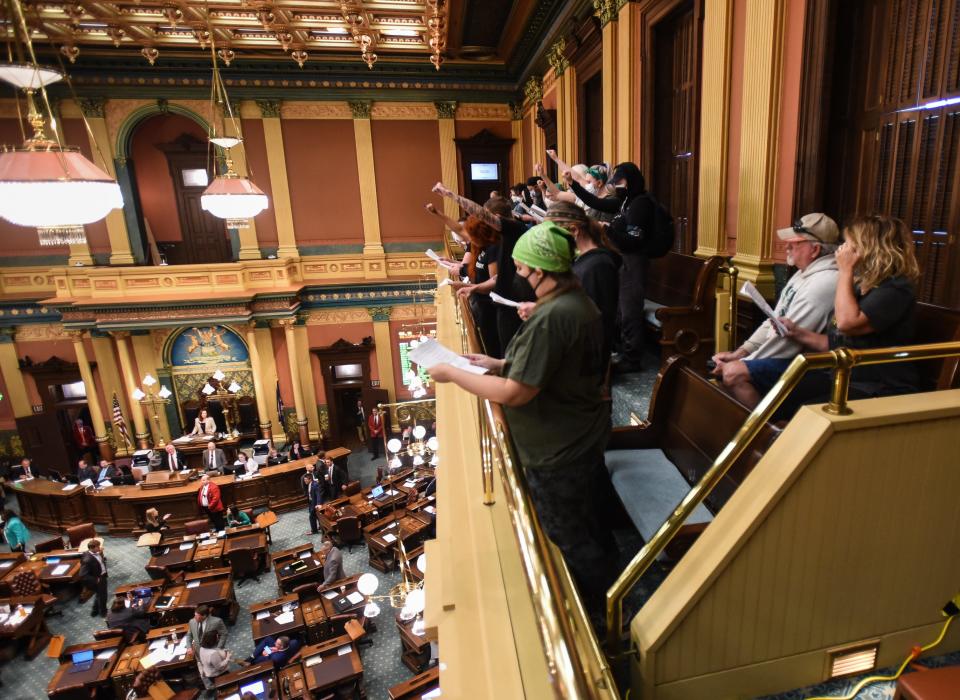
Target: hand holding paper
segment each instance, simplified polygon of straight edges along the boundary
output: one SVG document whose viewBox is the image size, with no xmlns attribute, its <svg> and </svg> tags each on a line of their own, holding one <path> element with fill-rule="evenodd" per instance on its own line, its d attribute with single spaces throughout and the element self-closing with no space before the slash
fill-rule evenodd
<svg viewBox="0 0 960 700">
<path fill-rule="evenodd" d="M 496 293 L 491 291 L 489 295 L 490 300 L 495 303 L 510 307 L 516 308 L 520 308 L 520 303 L 506 298 Z"/>
<path fill-rule="evenodd" d="M 787 329 L 779 320 L 767 302 L 751 282 L 747 281 L 743 285 L 741 289 L 741 294 L 747 295 L 764 314 L 769 318 L 774 329 L 779 336 L 784 337 L 788 333 Z"/>
<path fill-rule="evenodd" d="M 472 364 L 467 359 L 447 348 L 433 338 L 417 345 L 410 353 L 409 357 L 415 363 L 427 369 L 439 364 L 446 363 L 454 367 L 476 374 L 484 374 L 487 370 Z"/>
</svg>

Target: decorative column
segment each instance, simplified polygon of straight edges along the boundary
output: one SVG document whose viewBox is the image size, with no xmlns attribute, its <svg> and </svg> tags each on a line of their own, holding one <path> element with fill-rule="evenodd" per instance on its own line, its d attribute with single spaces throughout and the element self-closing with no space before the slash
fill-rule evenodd
<svg viewBox="0 0 960 700">
<path fill-rule="evenodd" d="M 364 235 L 363 262 L 365 279 L 386 279 L 386 263 L 379 222 L 379 213 L 370 119 L 372 108 L 371 101 L 352 101 L 348 103 L 353 116 L 356 154 L 358 170 L 362 222 Z"/>
<path fill-rule="evenodd" d="M 92 161 L 103 168 L 110 176 L 116 178 L 113 147 L 105 120 L 105 99 L 97 97 L 83 97 L 76 100 L 90 128 L 90 145 L 92 153 Z M 108 214 L 105 221 L 111 250 L 110 265 L 131 265 L 135 262 L 131 249 L 126 220 L 122 209 L 115 209 Z M 125 207 L 131 207 L 131 202 L 125 202 Z"/>
<path fill-rule="evenodd" d="M 733 0 L 705 0 L 703 15 L 703 50 L 701 92 L 701 113 L 711 115 L 710 119 L 701 119 L 698 202 L 697 247 L 696 256 L 726 255 L 726 210 L 731 62 L 733 23 Z"/>
<path fill-rule="evenodd" d="M 616 22 L 615 0 L 594 0 L 594 6 L 601 23 L 602 61 L 602 136 L 604 157 L 614 163 L 618 154 L 617 133 L 617 115 L 618 35 L 618 28 Z M 636 116 L 628 111 L 624 118 L 632 119 Z"/>
<path fill-rule="evenodd" d="M 396 402 L 397 397 L 394 370 L 393 351 L 393 342 L 390 331 L 389 322 L 393 307 L 387 306 L 366 308 L 373 321 L 375 348 L 379 372 L 380 386 L 388 392 L 389 402 Z"/>
<path fill-rule="evenodd" d="M 511 163 L 510 167 L 511 171 L 509 181 L 515 183 L 521 182 L 526 180 L 523 163 L 523 122 L 522 103 L 513 102 L 509 104 L 511 112 L 511 135 L 514 140 L 511 150 Z M 444 198 L 445 202 L 449 200 Z"/>
<path fill-rule="evenodd" d="M 434 102 L 437 113 L 440 149 L 441 180 L 452 192 L 460 192 L 455 137 L 455 116 L 457 104 L 455 101 Z M 455 220 L 459 218 L 459 206 L 451 199 L 443 198 L 444 213 L 449 217 Z"/>
<path fill-rule="evenodd" d="M 531 134 L 531 150 L 533 163 L 543 162 L 546 157 L 545 148 L 545 135 L 543 129 L 536 125 L 536 121 L 537 105 L 542 101 L 543 95 L 543 82 L 541 77 L 537 76 L 533 76 L 524 84 L 524 91 L 525 97 L 531 106 L 530 116 L 532 121 Z"/>
<path fill-rule="evenodd" d="M 281 121 L 280 116 L 281 102 L 277 100 L 256 100 L 261 112 L 273 201 L 272 202 L 278 235 L 277 259 L 290 258 L 299 258 L 299 252 L 296 243 L 291 201 L 288 181 Z"/>
<path fill-rule="evenodd" d="M 122 373 L 126 387 L 126 396 L 131 397 L 135 389 L 139 387 L 139 382 L 133 369 L 127 339 L 131 333 L 125 332 L 112 332 L 116 345 Z M 135 438 L 139 449 L 150 449 L 150 434 L 146 419 L 144 415 L 142 406 L 137 401 L 130 405 L 135 429 Z"/>
<path fill-rule="evenodd" d="M 318 440 L 322 438 L 320 427 L 320 421 L 312 366 L 309 348 L 309 342 L 305 317 L 298 317 L 293 329 L 296 341 L 296 350 L 299 366 L 304 369 L 300 372 L 302 393 L 304 401 L 309 435 L 311 440 Z"/>
<path fill-rule="evenodd" d="M 15 342 L 15 328 L 1 328 L 0 333 L 0 369 L 15 418 L 19 418 L 32 415 L 32 409 L 22 374 L 19 365 Z"/>
<path fill-rule="evenodd" d="M 162 379 L 160 370 L 163 365 L 153 346 L 153 338 L 148 330 L 137 330 L 130 333 L 131 341 L 133 346 L 134 358 L 141 374 L 149 372 L 160 381 Z M 171 429 L 167 411 L 168 402 L 162 409 L 154 409 L 159 420 L 161 433 L 169 437 L 171 441 L 178 436 Z M 178 417 L 177 423 L 179 424 L 179 412 L 176 412 Z M 149 416 L 147 420 L 149 426 Z"/>
<path fill-rule="evenodd" d="M 565 38 L 560 37 L 550 48 L 547 56 L 549 64 L 553 70 L 556 82 L 558 133 L 558 148 L 560 157 L 571 163 L 580 161 L 578 151 L 577 142 L 576 85 L 574 70 L 565 54 L 566 48 Z"/>
<path fill-rule="evenodd" d="M 116 456 L 125 456 L 135 449 L 135 445 L 127 445 L 123 437 L 117 429 L 112 419 L 112 397 L 116 395 L 125 418 L 130 416 L 131 412 L 128 403 L 128 395 L 123 385 L 121 374 L 117 366 L 113 343 L 109 334 L 96 330 L 91 330 L 91 339 L 99 377 L 103 386 L 108 412 L 111 417 L 110 421 L 116 447 Z"/>
<path fill-rule="evenodd" d="M 262 368 L 255 330 L 257 322 L 250 322 L 246 327 L 245 333 L 255 390 L 260 432 L 263 439 L 271 439 L 271 422 L 270 417 L 271 405 L 261 379 Z"/>
<path fill-rule="evenodd" d="M 257 260 L 261 258 L 257 235 L 255 217 L 248 220 L 248 227 L 236 229 L 240 245 L 238 256 L 238 260 Z M 236 120 L 224 119 L 224 126 L 225 136 L 243 139 L 240 117 L 239 103 L 230 105 Z M 241 177 L 250 177 L 247 165 L 245 146 L 230 150 L 230 156 L 233 161 L 235 171 Z"/>
<path fill-rule="evenodd" d="M 779 122 L 782 75 L 782 60 L 785 32 L 785 4 L 778 2 L 752 2 L 747 4 L 744 59 L 744 65 L 749 67 L 744 76 L 742 104 L 741 142 L 736 255 L 734 259 L 742 278 L 753 282 L 765 297 L 772 298 L 775 292 L 771 258 L 773 222 L 776 198 L 776 175 L 779 140 Z"/>
<path fill-rule="evenodd" d="M 278 374 L 276 366 L 272 329 L 268 321 L 256 321 L 254 330 L 255 344 L 260 362 L 261 370 L 260 374 L 261 382 L 265 389 L 264 398 L 267 414 L 271 416 L 276 412 L 276 397 L 278 389 Z M 286 427 L 281 416 L 277 415 L 279 423 L 277 430 L 271 430 L 274 444 L 287 442 Z"/>
<path fill-rule="evenodd" d="M 96 442 L 98 443 L 100 458 L 108 461 L 113 459 L 113 452 L 110 445 L 103 414 L 97 393 L 97 388 L 95 384 L 83 341 L 83 331 L 68 331 L 73 343 L 82 380 L 84 384 Z"/>
<path fill-rule="evenodd" d="M 302 387 L 299 368 L 299 360 L 296 349 L 296 339 L 294 329 L 295 319 L 282 319 L 277 322 L 284 331 L 294 397 L 294 401 L 297 420 L 298 431 L 301 443 L 309 444 L 308 420 L 304 405 Z"/>
<path fill-rule="evenodd" d="M 618 1 L 616 5 L 622 5 L 616 18 L 616 22 L 609 25 L 616 38 L 615 53 L 615 103 L 622 113 L 614 116 L 615 125 L 614 150 L 615 156 L 610 163 L 628 161 L 640 163 L 640 145 L 638 137 L 638 125 L 639 113 L 635 112 L 634 105 L 639 105 L 637 94 L 640 84 L 642 62 L 640 58 L 640 33 L 638 29 L 638 20 L 641 10 L 639 4 L 631 2 L 622 3 Z"/>
</svg>

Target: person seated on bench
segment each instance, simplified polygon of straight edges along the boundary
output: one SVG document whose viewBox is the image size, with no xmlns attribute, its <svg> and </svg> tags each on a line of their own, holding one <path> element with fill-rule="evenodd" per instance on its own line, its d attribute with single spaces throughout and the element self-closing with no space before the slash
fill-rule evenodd
<svg viewBox="0 0 960 700">
<path fill-rule="evenodd" d="M 783 317 L 802 327 L 817 333 L 824 332 L 833 308 L 838 272 L 835 254 L 839 237 L 838 227 L 831 218 L 822 213 L 806 214 L 790 227 L 777 231 L 778 238 L 786 242 L 787 263 L 799 269 L 786 284 L 774 311 L 778 318 Z M 752 409 L 777 381 L 794 357 L 804 350 L 795 339 L 779 335 L 768 318 L 736 351 L 716 353 L 712 358 L 716 364 L 713 374 L 722 377 L 723 383 L 738 400 Z"/>
<path fill-rule="evenodd" d="M 468 355 L 471 363 L 489 370 L 489 374 L 478 375 L 441 362 L 428 370 L 434 382 L 451 382 L 480 397 L 502 404 L 542 529 L 560 549 L 579 588 L 587 610 L 597 617 L 603 609 L 606 590 L 616 575 L 617 550 L 610 531 L 601 521 L 602 499 L 613 492 L 602 456 L 610 431 L 609 405 L 602 398 L 602 320 L 599 312 L 581 288 L 571 269 L 574 246 L 573 239 L 554 223 L 544 221 L 520 237 L 511 253 L 519 276 L 527 280 L 539 301 L 537 308 L 508 345 L 505 359 L 499 360 L 483 355 Z"/>
</svg>

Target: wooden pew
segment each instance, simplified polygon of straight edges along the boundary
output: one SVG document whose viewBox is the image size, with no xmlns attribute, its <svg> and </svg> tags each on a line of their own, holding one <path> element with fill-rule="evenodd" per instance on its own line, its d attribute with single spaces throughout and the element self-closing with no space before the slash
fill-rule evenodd
<svg viewBox="0 0 960 700">
<path fill-rule="evenodd" d="M 660 342 L 662 363 L 675 354 L 686 357 L 695 369 L 702 371 L 715 350 L 716 289 L 718 271 L 725 261 L 720 255 L 705 259 L 671 252 L 662 257 L 651 261 L 644 287 L 645 300 L 644 311 L 648 331 Z"/>
<path fill-rule="evenodd" d="M 605 457 L 613 483 L 628 514 L 642 536 L 648 541 L 694 483 L 699 480 L 744 422 L 750 411 L 715 384 L 691 369 L 684 358 L 674 356 L 666 362 L 658 376 L 651 399 L 648 420 L 641 425 L 615 428 Z M 706 500 L 694 513 L 675 542 L 680 547 L 690 542 L 711 520 L 756 463 L 780 431 L 769 422 Z"/>
<path fill-rule="evenodd" d="M 920 344 L 956 341 L 960 340 L 960 312 L 952 309 L 918 302 L 916 312 L 916 323 L 915 342 Z M 916 363 L 920 378 L 920 390 L 925 390 L 957 388 L 960 384 L 960 358 L 955 357 L 938 360 L 929 360 Z"/>
</svg>

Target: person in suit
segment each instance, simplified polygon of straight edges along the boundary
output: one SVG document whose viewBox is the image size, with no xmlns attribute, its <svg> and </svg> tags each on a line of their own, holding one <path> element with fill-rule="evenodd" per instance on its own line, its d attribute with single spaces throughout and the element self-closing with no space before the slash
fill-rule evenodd
<svg viewBox="0 0 960 700">
<path fill-rule="evenodd" d="M 286 665 L 288 661 L 300 648 L 300 642 L 297 638 L 292 639 L 284 634 L 275 638 L 270 636 L 261 640 L 256 646 L 252 656 L 243 663 L 244 666 L 263 661 L 269 658 L 273 663 L 274 669 L 279 669 Z"/>
<path fill-rule="evenodd" d="M 227 459 L 223 450 L 216 447 L 215 442 L 211 440 L 207 444 L 207 448 L 203 455 L 202 465 L 207 472 L 215 471 L 222 474 L 227 463 Z"/>
<path fill-rule="evenodd" d="M 317 509 L 324 501 L 323 490 L 319 481 L 314 478 L 313 465 L 308 465 L 308 469 L 309 481 L 307 487 L 307 492 L 310 528 L 312 534 L 317 534 L 320 532 L 317 514 Z"/>
<path fill-rule="evenodd" d="M 267 466 L 271 466 L 280 464 L 286 462 L 287 458 L 279 453 L 275 448 L 276 447 L 271 446 L 268 453 L 267 460 Z"/>
<path fill-rule="evenodd" d="M 12 467 L 12 477 L 15 479 L 29 479 L 38 476 L 33 472 L 32 465 L 32 460 L 25 456 L 21 461 L 19 466 Z"/>
<path fill-rule="evenodd" d="M 73 427 L 73 432 L 74 442 L 81 454 L 89 453 L 96 457 L 98 454 L 98 448 L 93 429 L 85 423 L 83 419 L 78 417 L 75 421 Z"/>
<path fill-rule="evenodd" d="M 215 434 L 217 429 L 214 419 L 209 416 L 206 409 L 201 409 L 200 413 L 195 419 L 193 430 L 191 431 L 190 436 L 205 435 L 210 436 Z"/>
<path fill-rule="evenodd" d="M 303 446 L 300 441 L 299 437 L 294 437 L 288 452 L 288 457 L 291 461 L 308 457 L 313 455 L 309 447 Z"/>
<path fill-rule="evenodd" d="M 85 589 L 94 591 L 94 603 L 90 617 L 104 616 L 107 612 L 106 604 L 108 575 L 105 555 L 101 548 L 100 541 L 94 538 L 90 540 L 87 551 L 82 555 L 79 579 Z"/>
<path fill-rule="evenodd" d="M 380 446 L 383 440 L 384 432 L 384 421 L 379 408 L 374 407 L 368 420 L 368 424 L 370 439 L 370 451 L 373 459 L 379 458 L 380 454 Z"/>
<path fill-rule="evenodd" d="M 320 554 L 323 559 L 324 579 L 318 590 L 346 577 L 343 566 L 342 554 L 338 548 L 334 546 L 332 540 L 326 537 L 321 545 Z"/>
<path fill-rule="evenodd" d="M 232 652 L 222 648 L 223 637 L 216 632 L 212 630 L 204 633 L 196 653 L 197 660 L 202 682 L 205 688 L 204 697 L 208 697 L 215 687 L 215 679 L 227 673 L 232 659 Z"/>
<path fill-rule="evenodd" d="M 112 483 L 118 483 L 120 476 L 120 470 L 113 464 L 106 460 L 100 460 L 100 468 L 94 481 L 98 485 L 105 481 L 109 481 Z"/>
<path fill-rule="evenodd" d="M 91 482 L 95 482 L 98 474 L 97 470 L 91 466 L 90 467 L 85 459 L 81 459 L 78 463 L 78 470 L 77 474 L 78 482 L 82 482 L 89 479 Z"/>
<path fill-rule="evenodd" d="M 361 443 L 366 442 L 367 415 L 362 402 L 362 400 L 357 399 L 357 409 L 355 415 L 355 419 L 358 436 Z"/>
<path fill-rule="evenodd" d="M 222 502 L 219 486 L 210 479 L 209 475 L 205 474 L 201 478 L 201 486 L 198 492 L 198 504 L 202 512 L 210 519 L 216 530 L 221 530 L 225 528 L 224 513 L 224 506 Z"/>
<path fill-rule="evenodd" d="M 128 593 L 126 598 L 115 598 L 106 617 L 107 627 L 123 630 L 125 637 L 131 640 L 137 633 L 145 637 L 150 628 L 150 621 L 141 599 L 134 600 L 132 594 Z"/>
<path fill-rule="evenodd" d="M 221 618 L 212 615 L 209 605 L 201 604 L 196 608 L 194 616 L 190 619 L 188 625 L 187 640 L 193 649 L 196 658 L 204 635 L 212 632 L 218 634 L 217 648 L 223 649 L 226 645 L 227 633 L 227 627 Z"/>
<path fill-rule="evenodd" d="M 332 500 L 341 496 L 345 488 L 347 481 L 347 476 L 343 468 L 335 464 L 331 458 L 323 457 L 323 477 L 327 500 Z"/>
<path fill-rule="evenodd" d="M 151 461 L 151 469 L 178 471 L 187 467 L 186 460 L 182 453 L 178 451 L 172 443 L 168 443 L 165 447 L 165 453 L 159 456 L 159 460 L 155 462 Z"/>
</svg>

